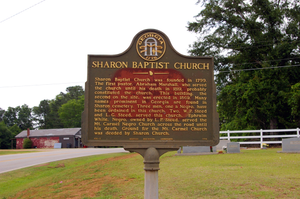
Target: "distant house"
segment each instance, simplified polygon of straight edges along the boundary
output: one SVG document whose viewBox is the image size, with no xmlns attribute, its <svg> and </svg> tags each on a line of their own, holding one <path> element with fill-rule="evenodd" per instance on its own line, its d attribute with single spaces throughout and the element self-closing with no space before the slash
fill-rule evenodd
<svg viewBox="0 0 300 199">
<path fill-rule="evenodd" d="M 65 128 L 61 129 L 52 129 L 30 130 L 25 130 L 15 136 L 16 140 L 16 148 L 18 149 L 22 149 L 23 147 L 23 142 L 25 138 L 28 138 L 32 140 L 34 149 L 35 148 L 54 148 L 54 144 L 57 143 L 61 143 L 61 147 L 64 148 L 76 148 L 81 147 L 81 128 Z"/>
</svg>

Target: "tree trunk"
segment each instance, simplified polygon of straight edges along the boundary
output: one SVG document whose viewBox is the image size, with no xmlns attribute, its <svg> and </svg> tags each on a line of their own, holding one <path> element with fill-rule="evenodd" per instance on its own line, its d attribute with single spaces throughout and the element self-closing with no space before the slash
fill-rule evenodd
<svg viewBox="0 0 300 199">
<path fill-rule="evenodd" d="M 270 129 L 277 129 L 277 125 L 278 123 L 276 118 L 272 118 L 270 121 Z M 270 135 L 275 135 L 279 133 L 274 132 L 270 132 Z"/>
</svg>

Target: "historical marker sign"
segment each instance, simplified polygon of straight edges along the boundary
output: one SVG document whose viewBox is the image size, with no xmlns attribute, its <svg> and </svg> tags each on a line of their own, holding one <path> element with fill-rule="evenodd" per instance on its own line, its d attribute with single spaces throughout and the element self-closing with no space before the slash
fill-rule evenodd
<svg viewBox="0 0 300 199">
<path fill-rule="evenodd" d="M 213 57 L 190 57 L 179 54 L 172 46 L 167 36 L 159 31 L 151 29 L 142 31 L 135 36 L 129 48 L 123 53 L 116 55 L 88 55 L 88 75 L 85 90 L 85 107 L 82 119 L 82 131 L 84 144 L 90 146 L 122 146 L 126 148 L 146 148 L 150 147 L 161 148 L 177 148 L 181 146 L 209 146 L 216 145 L 219 141 L 218 115 L 216 111 L 216 91 L 214 80 Z"/>
</svg>

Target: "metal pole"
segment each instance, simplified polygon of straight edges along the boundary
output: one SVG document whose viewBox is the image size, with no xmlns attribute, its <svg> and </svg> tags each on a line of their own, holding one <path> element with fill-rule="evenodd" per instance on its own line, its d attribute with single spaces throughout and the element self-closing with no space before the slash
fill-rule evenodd
<svg viewBox="0 0 300 199">
<path fill-rule="evenodd" d="M 145 171 L 144 192 L 144 199 L 158 199 L 158 171 Z"/>
<path fill-rule="evenodd" d="M 144 155 L 144 168 L 145 172 L 144 191 L 144 199 L 158 199 L 158 180 L 159 160 L 159 156 L 160 158 L 159 152 L 156 150 L 157 149 L 152 147 L 147 149 Z"/>
<path fill-rule="evenodd" d="M 179 149 L 176 147 L 156 148 L 152 147 L 146 148 L 136 148 L 126 147 L 125 145 L 124 149 L 128 151 L 135 152 L 136 152 L 143 156 L 144 160 L 145 179 L 144 182 L 144 199 L 158 199 L 158 177 L 159 163 L 159 157 L 163 154 L 169 151 L 175 151 Z"/>
</svg>

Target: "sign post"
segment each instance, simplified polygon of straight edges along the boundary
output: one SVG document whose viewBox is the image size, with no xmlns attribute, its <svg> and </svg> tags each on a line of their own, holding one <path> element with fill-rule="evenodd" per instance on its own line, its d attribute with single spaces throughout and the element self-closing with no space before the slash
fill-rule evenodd
<svg viewBox="0 0 300 199">
<path fill-rule="evenodd" d="M 83 143 L 88 146 L 122 146 L 127 150 L 136 152 L 144 156 L 145 172 L 145 198 L 158 198 L 158 180 L 159 158 L 164 152 L 175 150 L 182 146 L 213 146 L 219 144 L 219 120 L 216 108 L 216 91 L 214 80 L 213 57 L 192 57 L 179 54 L 172 46 L 167 36 L 158 30 L 148 29 L 140 32 L 136 35 L 128 49 L 123 53 L 116 55 L 88 55 L 88 73 L 85 88 L 85 107 L 82 116 L 82 135 Z"/>
</svg>

